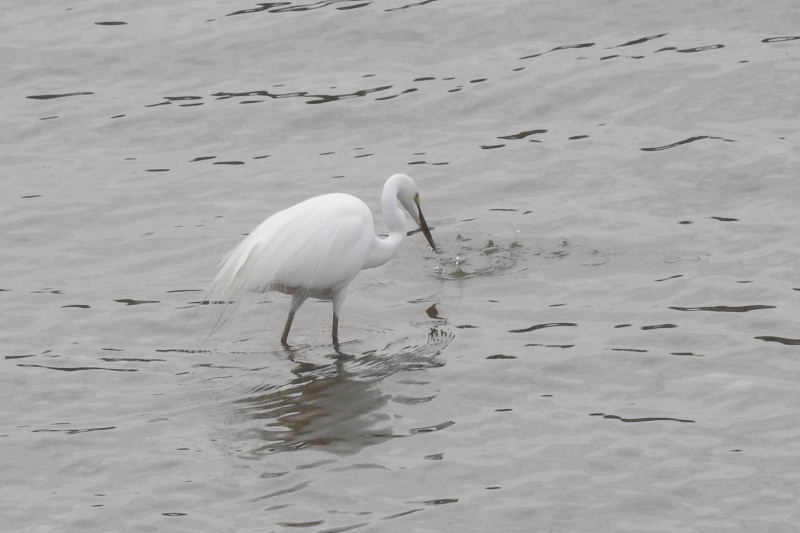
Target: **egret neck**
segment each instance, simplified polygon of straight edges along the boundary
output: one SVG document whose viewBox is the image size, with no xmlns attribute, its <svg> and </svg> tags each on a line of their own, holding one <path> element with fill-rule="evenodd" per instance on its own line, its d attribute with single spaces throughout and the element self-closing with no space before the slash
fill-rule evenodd
<svg viewBox="0 0 800 533">
<path fill-rule="evenodd" d="M 398 250 L 406 236 L 406 225 L 404 212 L 400 205 L 398 198 L 398 182 L 391 179 L 384 186 L 381 197 L 382 215 L 389 232 L 389 236 L 383 239 L 375 236 L 371 252 L 364 265 L 365 269 L 381 266 L 397 254 Z"/>
</svg>

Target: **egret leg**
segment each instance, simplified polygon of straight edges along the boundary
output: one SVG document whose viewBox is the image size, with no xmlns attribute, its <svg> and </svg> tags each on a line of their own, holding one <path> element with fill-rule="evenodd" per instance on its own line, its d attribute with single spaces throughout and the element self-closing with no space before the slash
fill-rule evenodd
<svg viewBox="0 0 800 533">
<path fill-rule="evenodd" d="M 341 289 L 332 296 L 333 311 L 332 332 L 332 338 L 334 347 L 338 350 L 339 344 L 338 333 L 339 315 L 344 299 L 345 289 Z"/>
<path fill-rule="evenodd" d="M 338 325 L 339 319 L 338 315 L 334 311 L 333 315 L 332 328 L 332 340 L 335 347 L 338 347 L 339 343 L 338 336 Z"/>
<path fill-rule="evenodd" d="M 295 310 L 290 310 L 287 318 L 281 339 L 281 345 L 287 346 L 288 344 L 287 339 L 295 313 Z"/>
<path fill-rule="evenodd" d="M 281 339 L 281 345 L 287 346 L 288 344 L 287 339 L 294 317 L 296 311 L 306 299 L 307 295 L 297 293 L 292 296 L 292 300 L 290 308 Z"/>
</svg>

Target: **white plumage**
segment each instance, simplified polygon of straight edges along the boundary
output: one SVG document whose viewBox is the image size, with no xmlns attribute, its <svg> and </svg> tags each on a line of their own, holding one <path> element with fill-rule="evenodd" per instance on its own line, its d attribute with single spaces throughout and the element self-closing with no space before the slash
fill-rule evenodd
<svg viewBox="0 0 800 533">
<path fill-rule="evenodd" d="M 214 322 L 212 332 L 227 319 L 245 292 L 263 292 L 277 290 L 293 296 L 281 343 L 286 344 L 294 313 L 308 296 L 333 302 L 333 321 L 332 336 L 334 344 L 338 344 L 338 319 L 346 288 L 361 270 L 382 265 L 396 254 L 406 235 L 404 209 L 415 219 L 434 251 L 435 245 L 420 208 L 417 186 L 411 178 L 403 174 L 395 174 L 386 181 L 381 198 L 382 210 L 390 235 L 383 240 L 376 236 L 371 212 L 364 202 L 351 195 L 339 193 L 316 196 L 274 214 L 262 222 L 225 257 L 212 284 L 208 301 L 222 306 Z"/>
</svg>

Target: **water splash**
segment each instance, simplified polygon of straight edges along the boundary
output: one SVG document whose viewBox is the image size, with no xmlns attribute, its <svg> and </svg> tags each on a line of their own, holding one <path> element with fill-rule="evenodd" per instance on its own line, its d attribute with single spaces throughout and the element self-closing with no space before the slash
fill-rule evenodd
<svg viewBox="0 0 800 533">
<path fill-rule="evenodd" d="M 442 254 L 438 259 L 438 263 L 434 268 L 434 274 L 441 279 L 458 280 L 478 277 L 499 275 L 512 269 L 517 263 L 523 248 L 519 241 L 519 230 L 516 230 L 514 239 L 507 244 L 501 243 L 489 235 L 483 246 L 474 246 L 467 244 L 473 240 L 462 235 L 460 231 L 456 234 L 456 239 L 461 245 L 457 253 L 450 255 Z"/>
</svg>

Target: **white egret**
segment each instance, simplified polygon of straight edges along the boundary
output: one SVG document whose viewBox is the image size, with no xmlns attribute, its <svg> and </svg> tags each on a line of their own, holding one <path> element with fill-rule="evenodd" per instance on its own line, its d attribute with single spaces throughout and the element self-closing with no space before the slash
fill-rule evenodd
<svg viewBox="0 0 800 533">
<path fill-rule="evenodd" d="M 335 193 L 316 196 L 274 214 L 260 224 L 224 258 L 213 282 L 208 299 L 210 303 L 221 303 L 225 305 L 218 316 L 214 329 L 220 325 L 232 310 L 228 304 L 238 302 L 245 291 L 260 292 L 276 290 L 292 296 L 290 308 L 280 342 L 285 346 L 296 311 L 309 296 L 333 303 L 332 338 L 334 345 L 338 345 L 338 322 L 347 287 L 361 270 L 383 265 L 395 255 L 406 236 L 405 217 L 401 208 L 405 209 L 419 226 L 432 249 L 436 249 L 430 230 L 422 214 L 417 186 L 413 179 L 404 174 L 396 174 L 387 179 L 381 195 L 382 213 L 390 235 L 382 239 L 375 235 L 372 214 L 364 202 L 349 194 Z"/>
</svg>

